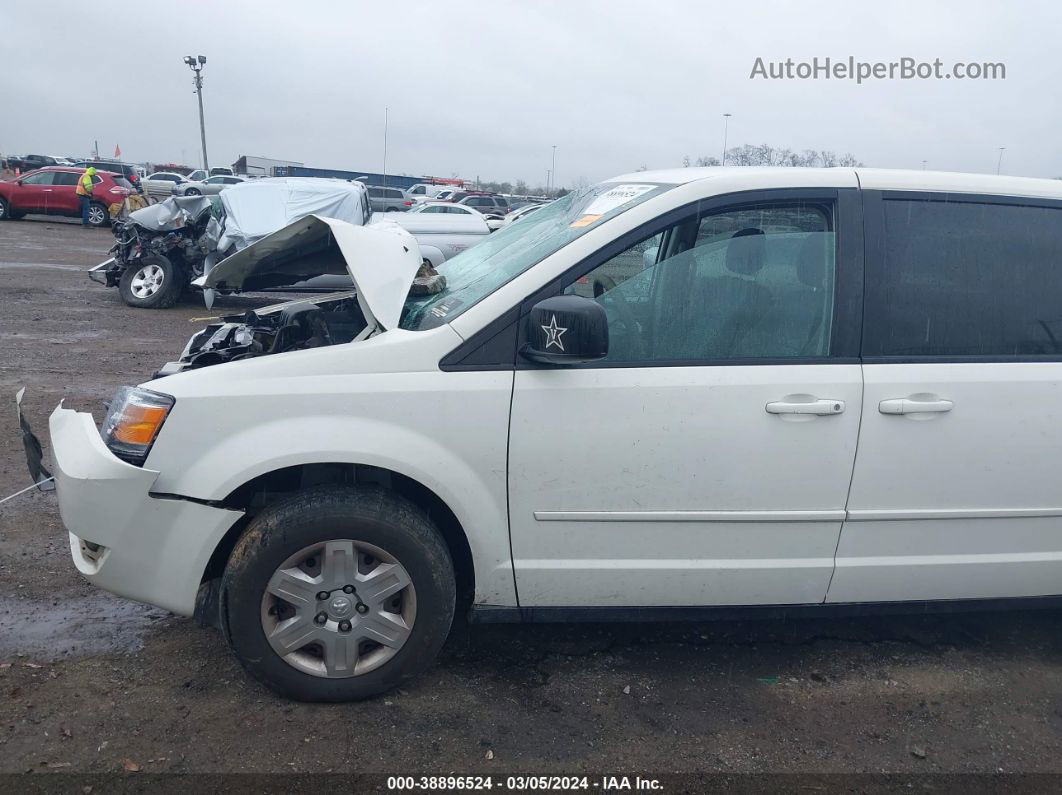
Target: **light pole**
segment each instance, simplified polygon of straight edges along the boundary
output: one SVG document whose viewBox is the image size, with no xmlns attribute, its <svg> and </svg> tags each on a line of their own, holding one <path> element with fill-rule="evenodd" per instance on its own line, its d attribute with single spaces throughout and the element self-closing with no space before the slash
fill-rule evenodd
<svg viewBox="0 0 1062 795">
<path fill-rule="evenodd" d="M 999 175 L 1000 173 L 1003 154 L 1005 147 L 999 147 L 999 155 L 997 163 L 997 169 L 996 174 Z"/>
<path fill-rule="evenodd" d="M 927 162 L 926 160 L 922 160 L 922 170 L 926 170 L 926 166 Z"/>
<path fill-rule="evenodd" d="M 557 145 L 552 145 L 553 152 L 552 157 L 551 182 L 552 181 L 551 187 L 555 189 L 556 178 L 555 177 L 555 169 L 556 155 Z"/>
<path fill-rule="evenodd" d="M 387 162 L 387 143 L 388 121 L 388 107 L 385 105 L 384 124 L 383 147 L 383 184 L 385 188 L 387 176 L 386 170 Z"/>
<path fill-rule="evenodd" d="M 546 174 L 547 179 L 546 182 L 546 192 L 547 196 L 551 196 L 551 179 L 552 171 L 547 169 Z"/>
<path fill-rule="evenodd" d="M 209 174 L 209 168 L 205 132 L 205 126 L 202 93 L 202 78 L 201 71 L 206 62 L 206 57 L 202 55 L 196 56 L 185 56 L 184 61 L 194 72 L 194 83 L 198 99 L 200 125 L 201 131 L 201 138 L 204 170 Z"/>
<path fill-rule="evenodd" d="M 723 113 L 724 121 L 724 138 L 721 165 L 725 166 L 727 147 L 728 123 L 731 113 Z"/>
</svg>

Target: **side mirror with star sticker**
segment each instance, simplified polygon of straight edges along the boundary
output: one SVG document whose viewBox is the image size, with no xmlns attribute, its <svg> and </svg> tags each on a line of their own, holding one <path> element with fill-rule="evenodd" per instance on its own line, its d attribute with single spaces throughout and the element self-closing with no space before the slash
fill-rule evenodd
<svg viewBox="0 0 1062 795">
<path fill-rule="evenodd" d="M 534 305 L 528 317 L 525 337 L 527 341 L 519 351 L 524 358 L 537 362 L 559 365 L 582 363 L 602 359 L 607 355 L 609 346 L 608 323 L 605 311 L 596 301 L 578 295 L 562 295 L 542 300 Z"/>
</svg>

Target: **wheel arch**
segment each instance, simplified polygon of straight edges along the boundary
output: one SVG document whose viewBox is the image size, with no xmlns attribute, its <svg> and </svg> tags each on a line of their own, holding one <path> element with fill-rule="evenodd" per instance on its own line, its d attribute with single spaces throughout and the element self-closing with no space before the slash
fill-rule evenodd
<svg viewBox="0 0 1062 795">
<path fill-rule="evenodd" d="M 203 583 L 221 576 L 233 549 L 249 523 L 262 510 L 279 499 L 306 488 L 323 485 L 354 486 L 360 484 L 380 485 L 405 497 L 422 509 L 440 532 L 451 556 L 457 583 L 458 608 L 467 608 L 474 601 L 476 580 L 474 560 L 466 531 L 452 509 L 435 491 L 405 474 L 377 466 L 344 462 L 316 462 L 291 465 L 259 474 L 235 488 L 223 499 L 217 503 L 218 507 L 245 511 L 245 515 L 230 528 L 214 549 L 202 578 Z"/>
</svg>

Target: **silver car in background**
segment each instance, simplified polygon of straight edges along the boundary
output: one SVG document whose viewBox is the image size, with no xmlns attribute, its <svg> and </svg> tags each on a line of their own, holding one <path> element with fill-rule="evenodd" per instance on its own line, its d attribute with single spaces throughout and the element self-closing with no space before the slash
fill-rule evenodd
<svg viewBox="0 0 1062 795">
<path fill-rule="evenodd" d="M 367 186 L 371 210 L 375 212 L 400 212 L 408 210 L 414 203 L 401 189 L 381 186 L 374 186 Z"/>
<path fill-rule="evenodd" d="M 173 185 L 170 193 L 175 196 L 216 195 L 227 188 L 245 182 L 245 178 L 225 175 L 211 176 L 201 181 L 189 181 Z"/>
</svg>

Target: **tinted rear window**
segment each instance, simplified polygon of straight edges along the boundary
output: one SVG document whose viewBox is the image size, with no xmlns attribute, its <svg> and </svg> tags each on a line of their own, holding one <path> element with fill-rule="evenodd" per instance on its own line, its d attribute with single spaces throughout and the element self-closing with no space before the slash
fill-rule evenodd
<svg viewBox="0 0 1062 795">
<path fill-rule="evenodd" d="M 1001 357 L 1062 354 L 1062 208 L 954 201 L 890 200 L 884 202 L 885 243 L 882 263 L 869 271 L 863 353 L 868 356 L 903 357 Z"/>
<path fill-rule="evenodd" d="M 132 184 L 128 180 L 121 176 L 113 176 L 113 181 L 117 186 L 129 189 L 132 189 Z"/>
</svg>

